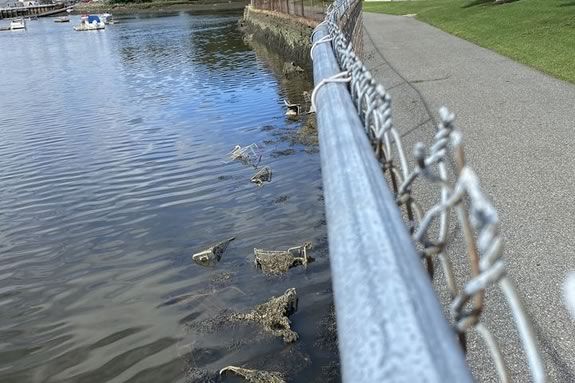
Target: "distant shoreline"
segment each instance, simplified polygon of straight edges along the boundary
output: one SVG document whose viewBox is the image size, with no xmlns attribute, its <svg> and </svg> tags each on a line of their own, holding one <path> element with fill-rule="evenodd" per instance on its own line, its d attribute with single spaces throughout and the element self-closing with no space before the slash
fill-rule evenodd
<svg viewBox="0 0 575 383">
<path fill-rule="evenodd" d="M 105 3 L 79 3 L 74 6 L 74 12 L 79 14 L 82 13 L 100 13 L 107 12 L 115 14 L 151 13 L 156 12 L 167 12 L 186 11 L 186 10 L 207 12 L 208 11 L 224 11 L 241 10 L 250 2 L 243 0 L 239 1 L 237 0 L 225 2 L 195 2 L 178 0 L 180 1 L 155 1 L 144 3 L 113 4 Z"/>
</svg>

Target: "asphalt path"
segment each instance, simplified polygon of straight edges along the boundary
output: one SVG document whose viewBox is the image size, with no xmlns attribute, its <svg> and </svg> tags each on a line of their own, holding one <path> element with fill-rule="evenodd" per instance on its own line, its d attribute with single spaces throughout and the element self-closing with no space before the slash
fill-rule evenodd
<svg viewBox="0 0 575 383">
<path fill-rule="evenodd" d="M 399 128 L 408 147 L 417 142 L 429 143 L 434 135 L 438 108 L 445 105 L 456 114 L 456 125 L 463 132 L 467 161 L 479 175 L 483 188 L 493 201 L 498 211 L 505 244 L 505 256 L 509 274 L 519 290 L 534 323 L 550 380 L 556 382 L 575 382 L 575 322 L 568 314 L 563 297 L 563 284 L 568 272 L 575 270 L 575 85 L 554 78 L 409 17 L 364 13 L 364 63 L 392 95 L 394 125 Z M 499 293 L 495 291 L 488 294 L 488 308 L 483 318 L 499 341 L 515 382 L 530 381 L 509 309 Z M 478 381 L 498 381 L 485 348 L 476 336 L 472 335 L 468 360 Z"/>
</svg>

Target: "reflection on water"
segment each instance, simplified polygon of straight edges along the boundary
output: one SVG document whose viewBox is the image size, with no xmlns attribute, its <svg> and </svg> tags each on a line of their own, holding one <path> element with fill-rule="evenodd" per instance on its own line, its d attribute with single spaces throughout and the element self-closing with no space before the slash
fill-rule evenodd
<svg viewBox="0 0 575 383">
<path fill-rule="evenodd" d="M 312 85 L 280 84 L 267 62 L 243 42 L 236 27 L 237 15 L 198 16 L 182 13 L 165 17 L 134 17 L 99 32 L 74 32 L 71 25 L 53 23 L 50 18 L 31 23 L 24 33 L 0 33 L 0 135 L 0 380 L 4 382 L 168 382 L 207 381 L 211 373 L 229 364 L 287 371 L 293 381 L 327 381 L 329 375 L 338 380 L 333 335 L 326 318 L 332 306 L 317 148 L 295 139 L 301 123 L 286 121 L 282 103 L 288 89 L 298 95 Z M 219 327 L 218 320 L 231 311 L 243 311 L 294 286 L 300 297 L 299 311 L 291 318 L 301 340 L 289 346 L 248 326 Z M 253 248 L 287 248 L 311 239 L 316 261 L 306 269 L 296 268 L 280 278 L 266 277 L 253 267 Z M 274 181 L 260 188 L 248 182 L 255 169 L 224 159 L 235 144 L 245 145 L 254 142 L 264 149 L 263 164 L 273 167 Z M 191 255 L 206 246 L 232 236 L 236 237 L 216 267 L 204 268 L 192 262 Z"/>
</svg>

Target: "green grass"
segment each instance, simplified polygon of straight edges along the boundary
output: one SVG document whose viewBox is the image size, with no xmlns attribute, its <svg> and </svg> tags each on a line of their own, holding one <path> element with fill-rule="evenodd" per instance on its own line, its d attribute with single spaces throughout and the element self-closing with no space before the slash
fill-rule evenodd
<svg viewBox="0 0 575 383">
<path fill-rule="evenodd" d="M 363 7 L 364 11 L 401 15 L 416 14 L 416 18 L 439 28 L 445 31 L 473 42 L 483 47 L 490 49 L 559 78 L 575 83 L 575 0 L 520 0 L 500 5 L 493 5 L 493 0 L 417 0 L 400 2 L 364 2 Z"/>
</svg>

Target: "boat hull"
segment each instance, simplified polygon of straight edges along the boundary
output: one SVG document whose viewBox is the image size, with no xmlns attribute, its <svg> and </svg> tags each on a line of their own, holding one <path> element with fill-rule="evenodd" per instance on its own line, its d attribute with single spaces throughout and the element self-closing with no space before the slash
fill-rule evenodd
<svg viewBox="0 0 575 383">
<path fill-rule="evenodd" d="M 73 27 L 75 31 L 88 31 L 101 30 L 105 29 L 105 24 L 101 23 L 97 23 L 99 24 L 83 24 L 77 25 Z"/>
<path fill-rule="evenodd" d="M 24 19 L 15 19 L 17 20 L 12 20 L 10 24 L 10 30 L 21 30 L 26 29 L 26 23 Z"/>
</svg>

